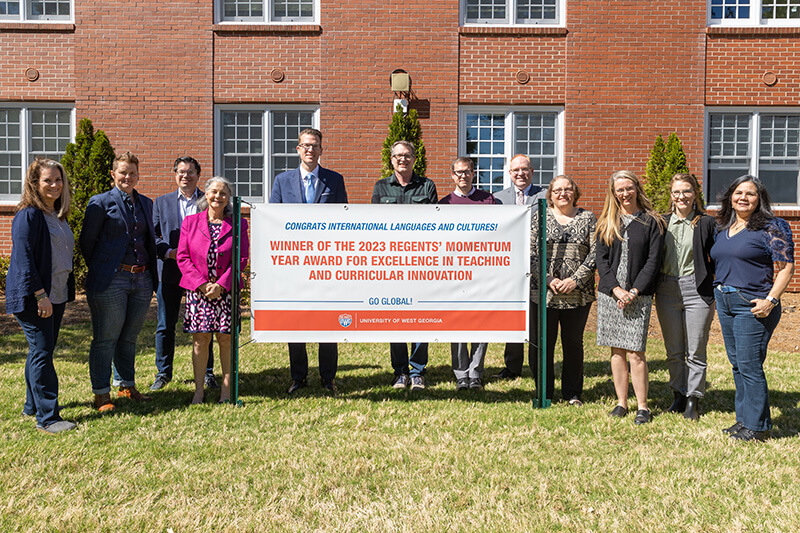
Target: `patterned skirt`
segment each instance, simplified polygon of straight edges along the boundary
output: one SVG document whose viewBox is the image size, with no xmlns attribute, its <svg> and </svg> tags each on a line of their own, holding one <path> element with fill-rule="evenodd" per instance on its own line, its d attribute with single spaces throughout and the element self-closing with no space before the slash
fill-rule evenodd
<svg viewBox="0 0 800 533">
<path fill-rule="evenodd" d="M 629 351 L 635 351 L 642 352 L 646 350 L 647 337 L 652 307 L 652 296 L 639 296 L 623 309 L 616 308 L 617 299 L 604 293 L 598 292 L 597 299 L 597 345 L 623 349 Z"/>
<path fill-rule="evenodd" d="M 231 334 L 232 309 L 232 298 L 231 293 L 226 291 L 222 296 L 214 300 L 210 300 L 197 291 L 186 291 L 186 303 L 184 319 L 184 331 L 190 333 L 204 333 L 215 332 Z"/>
</svg>

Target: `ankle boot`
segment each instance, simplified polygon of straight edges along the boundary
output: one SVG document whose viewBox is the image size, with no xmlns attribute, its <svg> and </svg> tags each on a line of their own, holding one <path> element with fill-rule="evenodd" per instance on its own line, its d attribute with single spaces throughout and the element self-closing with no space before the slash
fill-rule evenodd
<svg viewBox="0 0 800 533">
<path fill-rule="evenodd" d="M 674 396 L 674 400 L 671 406 L 669 407 L 668 412 L 674 413 L 683 412 L 686 408 L 687 399 L 684 395 L 677 391 L 673 391 Z"/>
<path fill-rule="evenodd" d="M 686 406 L 685 410 L 683 415 L 685 419 L 695 420 L 695 421 L 699 419 L 698 406 L 699 402 L 699 398 L 692 396 L 687 399 Z"/>
</svg>

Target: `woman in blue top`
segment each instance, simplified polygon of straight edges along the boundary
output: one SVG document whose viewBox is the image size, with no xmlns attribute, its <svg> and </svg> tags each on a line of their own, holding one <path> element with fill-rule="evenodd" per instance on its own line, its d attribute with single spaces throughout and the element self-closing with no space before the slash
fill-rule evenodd
<svg viewBox="0 0 800 533">
<path fill-rule="evenodd" d="M 718 315 L 735 384 L 735 401 L 736 423 L 723 431 L 734 439 L 746 441 L 767 439 L 772 426 L 770 415 L 767 383 L 763 368 L 769 340 L 780 319 L 781 311 L 779 299 L 789 283 L 794 271 L 792 234 L 787 221 L 773 216 L 769 195 L 760 179 L 747 174 L 736 179 L 720 197 L 721 208 L 716 218 L 720 229 L 710 253 L 716 266 L 715 295 Z"/>
<path fill-rule="evenodd" d="M 53 362 L 53 356 L 66 303 L 74 299 L 74 279 L 72 272 L 74 236 L 66 220 L 70 210 L 70 189 L 64 168 L 56 161 L 48 159 L 37 159 L 27 169 L 23 194 L 12 223 L 12 250 L 6 282 L 6 312 L 15 315 L 23 330 L 29 347 L 25 368 L 27 395 L 23 414 L 36 417 L 37 429 L 52 434 L 74 429 L 77 425 L 61 418 L 58 400 L 58 380 Z"/>
</svg>

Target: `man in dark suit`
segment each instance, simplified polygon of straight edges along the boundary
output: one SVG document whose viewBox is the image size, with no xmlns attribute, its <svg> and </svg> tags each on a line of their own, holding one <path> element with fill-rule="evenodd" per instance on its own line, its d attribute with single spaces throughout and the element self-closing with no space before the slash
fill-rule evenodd
<svg viewBox="0 0 800 533">
<path fill-rule="evenodd" d="M 301 162 L 299 168 L 281 173 L 275 178 L 270 198 L 270 203 L 347 203 L 347 195 L 342 175 L 321 167 L 318 163 L 323 151 L 322 140 L 322 132 L 309 128 L 300 132 L 297 150 Z M 289 343 L 291 383 L 288 389 L 289 395 L 307 386 L 308 358 L 305 343 Z M 323 387 L 332 393 L 336 391 L 334 380 L 338 364 L 338 348 L 336 343 L 319 343 L 319 371 Z"/>
<path fill-rule="evenodd" d="M 509 174 L 512 182 L 511 186 L 495 194 L 496 203 L 515 205 L 532 205 L 540 198 L 546 198 L 546 188 L 532 184 L 533 168 L 530 160 L 527 156 L 520 154 L 513 157 L 509 166 Z M 491 377 L 500 379 L 515 379 L 521 375 L 524 361 L 524 345 L 520 343 L 507 343 L 504 352 L 504 358 L 505 368 Z M 538 306 L 537 302 L 531 299 L 529 307 L 529 335 L 531 339 L 529 345 L 529 365 L 533 370 L 532 359 L 536 353 L 537 324 Z"/>
<path fill-rule="evenodd" d="M 184 290 L 179 286 L 181 274 L 176 261 L 176 255 L 182 222 L 185 216 L 197 213 L 195 202 L 203 196 L 203 192 L 197 186 L 201 170 L 199 163 L 192 157 L 184 156 L 175 160 L 173 167 L 177 190 L 156 198 L 153 210 L 153 216 L 158 262 L 159 287 L 157 292 L 158 314 L 158 322 L 155 337 L 157 375 L 149 390 L 155 391 L 160 390 L 172 379 L 175 342 L 175 329 L 179 313 L 179 309 Z M 213 354 L 210 347 L 205 382 L 208 388 L 219 388 L 213 374 Z"/>
</svg>

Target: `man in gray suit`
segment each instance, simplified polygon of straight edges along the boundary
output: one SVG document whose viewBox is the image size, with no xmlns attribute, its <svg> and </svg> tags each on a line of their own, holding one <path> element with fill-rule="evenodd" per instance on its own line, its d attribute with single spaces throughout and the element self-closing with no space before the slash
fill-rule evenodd
<svg viewBox="0 0 800 533">
<path fill-rule="evenodd" d="M 300 132 L 297 147 L 300 163 L 298 168 L 284 172 L 276 176 L 270 197 L 270 203 L 347 203 L 348 199 L 342 175 L 319 165 L 319 160 L 323 152 L 322 133 L 318 130 L 309 128 Z M 289 343 L 290 371 L 292 381 L 287 391 L 290 395 L 307 386 L 308 357 L 305 343 Z M 338 348 L 336 343 L 319 343 L 319 370 L 322 386 L 331 393 L 336 393 L 336 388 L 334 380 L 338 365 Z"/>
<path fill-rule="evenodd" d="M 527 156 L 519 154 L 513 157 L 508 170 L 513 185 L 495 194 L 496 203 L 511 205 L 532 205 L 540 198 L 545 198 L 546 189 L 532 184 L 533 168 L 530 160 Z M 515 379 L 521 375 L 524 359 L 524 345 L 520 343 L 507 343 L 504 352 L 504 359 L 505 367 L 499 373 L 492 376 L 492 378 L 505 379 Z M 530 337 L 528 359 L 529 365 L 533 373 L 532 357 L 535 357 L 537 350 L 536 340 L 537 336 L 537 325 L 538 303 L 532 298 L 529 305 L 529 333 Z"/>
</svg>

